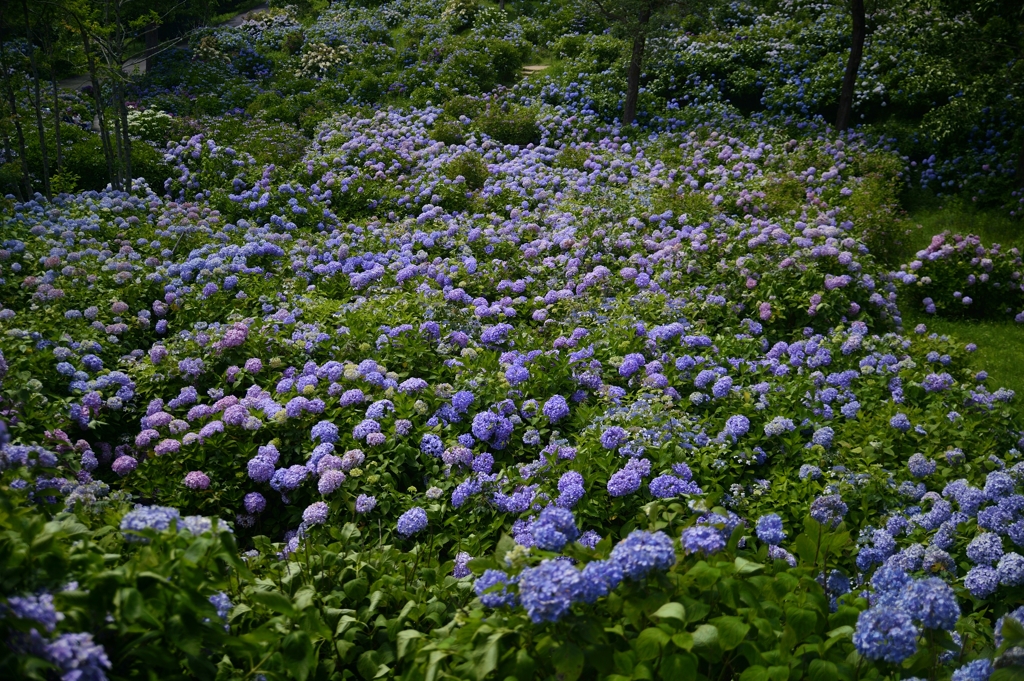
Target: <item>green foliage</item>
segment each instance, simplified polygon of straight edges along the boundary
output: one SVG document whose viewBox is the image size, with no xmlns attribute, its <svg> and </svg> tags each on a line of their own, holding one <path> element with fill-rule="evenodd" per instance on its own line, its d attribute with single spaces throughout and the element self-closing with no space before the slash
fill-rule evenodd
<svg viewBox="0 0 1024 681">
<path fill-rule="evenodd" d="M 489 109 L 475 120 L 475 125 L 480 131 L 505 144 L 513 144 L 522 146 L 539 142 L 541 133 L 537 120 L 537 110 L 516 105 L 511 105 L 505 111 L 495 106 Z"/>
<path fill-rule="evenodd" d="M 465 186 L 471 190 L 481 189 L 489 175 L 487 166 L 482 157 L 477 152 L 468 152 L 460 155 L 443 166 L 442 173 L 452 181 L 462 176 Z"/>
</svg>

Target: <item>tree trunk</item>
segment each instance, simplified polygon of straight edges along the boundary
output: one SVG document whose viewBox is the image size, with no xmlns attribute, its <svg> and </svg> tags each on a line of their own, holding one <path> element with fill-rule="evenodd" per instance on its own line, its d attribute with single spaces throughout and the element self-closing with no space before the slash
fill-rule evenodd
<svg viewBox="0 0 1024 681">
<path fill-rule="evenodd" d="M 95 109 L 95 119 L 98 123 L 100 137 L 106 163 L 108 181 L 116 188 L 120 187 L 114 172 L 113 153 L 109 133 L 106 127 L 102 97 L 101 85 L 99 80 L 97 67 L 89 35 L 82 24 L 76 21 L 83 44 L 83 49 L 87 58 L 87 62 L 91 85 L 93 92 L 93 98 Z"/>
<path fill-rule="evenodd" d="M 63 166 L 61 127 L 61 118 L 58 83 L 56 77 L 56 70 L 54 67 L 51 71 L 51 82 L 53 93 L 54 108 L 53 108 L 55 131 L 56 157 L 56 165 L 58 174 Z"/>
<path fill-rule="evenodd" d="M 638 20 L 639 25 L 633 39 L 633 43 L 627 77 L 627 90 L 624 105 L 622 121 L 623 125 L 629 125 L 634 122 L 637 110 L 642 64 L 648 26 L 651 16 L 651 10 L 645 7 L 640 13 Z"/>
<path fill-rule="evenodd" d="M 40 82 L 35 53 L 35 49 L 32 41 L 31 20 L 28 7 L 27 0 L 22 0 L 22 4 L 24 15 L 26 39 L 33 85 L 33 95 L 32 102 L 35 112 L 39 140 L 44 194 L 47 198 L 51 198 L 48 155 L 42 109 L 42 100 Z"/>
<path fill-rule="evenodd" d="M 1024 189 L 1024 131 L 1019 132 L 1020 142 L 1018 147 L 1018 151 L 1016 169 L 1016 178 L 1018 186 Z"/>
<path fill-rule="evenodd" d="M 852 28 L 852 41 L 850 53 L 844 76 L 840 95 L 836 121 L 836 127 L 840 132 L 849 128 L 852 113 L 854 94 L 859 68 L 863 54 L 863 49 L 866 36 L 866 25 L 864 0 L 851 0 Z"/>
<path fill-rule="evenodd" d="M 124 157 L 125 189 L 130 192 L 132 188 L 133 171 L 132 164 L 132 145 L 127 116 L 128 110 L 126 105 L 124 83 L 119 81 L 118 85 L 119 95 L 118 97 L 121 126 L 124 140 Z"/>
<path fill-rule="evenodd" d="M 145 70 L 148 74 L 152 69 L 155 55 L 159 46 L 158 24 L 150 24 L 146 27 L 145 36 Z"/>
</svg>

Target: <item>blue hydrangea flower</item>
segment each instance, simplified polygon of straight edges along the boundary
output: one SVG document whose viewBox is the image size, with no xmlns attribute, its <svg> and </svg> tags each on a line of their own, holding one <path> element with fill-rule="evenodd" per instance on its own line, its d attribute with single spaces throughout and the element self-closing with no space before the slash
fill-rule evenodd
<svg viewBox="0 0 1024 681">
<path fill-rule="evenodd" d="M 420 444 L 420 450 L 427 455 L 434 457 L 440 457 L 443 453 L 444 449 L 444 445 L 440 437 L 431 433 L 427 433 L 422 438 Z"/>
<path fill-rule="evenodd" d="M 825 426 L 815 431 L 812 437 L 812 443 L 826 448 L 830 447 L 833 441 L 835 433 L 834 429 L 828 426 Z"/>
<path fill-rule="evenodd" d="M 955 671 L 952 676 L 952 681 L 988 681 L 994 670 L 993 663 L 987 659 L 979 659 L 967 663 Z"/>
<path fill-rule="evenodd" d="M 573 508 L 585 494 L 584 481 L 583 477 L 578 471 L 568 471 L 560 477 L 557 487 L 560 493 L 555 502 L 556 505 L 567 509 Z"/>
<path fill-rule="evenodd" d="M 748 418 L 740 413 L 729 417 L 726 422 L 723 432 L 727 435 L 731 436 L 735 439 L 747 434 L 750 428 L 750 422 Z"/>
<path fill-rule="evenodd" d="M 906 612 L 925 629 L 939 629 L 946 630 L 953 629 L 960 616 L 960 609 L 953 589 L 938 576 L 914 581 L 904 588 L 897 602 L 897 606 Z"/>
<path fill-rule="evenodd" d="M 838 495 L 827 495 L 815 499 L 810 506 L 810 514 L 812 518 L 823 525 L 827 525 L 834 528 L 839 525 L 848 510 L 847 506 Z"/>
<path fill-rule="evenodd" d="M 334 423 L 327 421 L 321 421 L 312 427 L 311 432 L 311 440 L 316 441 L 318 440 L 323 443 L 336 443 L 339 437 L 339 432 L 337 427 Z"/>
<path fill-rule="evenodd" d="M 609 559 L 621 567 L 624 576 L 634 580 L 641 580 L 654 570 L 668 570 L 676 563 L 675 551 L 672 541 L 667 535 L 660 531 L 652 533 L 635 529 L 614 547 Z"/>
<path fill-rule="evenodd" d="M 582 581 L 579 596 L 580 600 L 586 603 L 592 603 L 614 590 L 623 579 L 622 567 L 616 562 L 610 560 L 602 561 L 591 561 L 585 565 L 581 572 Z"/>
<path fill-rule="evenodd" d="M 722 532 L 715 528 L 705 525 L 697 525 L 683 530 L 681 540 L 684 552 L 688 554 L 699 553 L 703 555 L 711 555 L 725 548 L 726 542 Z"/>
<path fill-rule="evenodd" d="M 1000 584 L 1006 586 L 1019 586 L 1024 585 L 1024 556 L 1014 552 L 1010 552 L 1002 556 L 999 561 L 996 569 L 998 574 Z"/>
<path fill-rule="evenodd" d="M 767 544 L 772 545 L 778 545 L 785 539 L 786 535 L 781 517 L 777 514 L 768 514 L 760 517 L 757 522 L 755 531 L 758 539 Z"/>
<path fill-rule="evenodd" d="M 180 521 L 181 517 L 178 510 L 170 507 L 137 505 L 134 509 L 128 512 L 121 520 L 120 529 L 124 532 L 126 541 L 147 542 L 147 539 L 132 533 L 148 529 L 163 531 L 169 529 L 172 523 Z"/>
<path fill-rule="evenodd" d="M 557 621 L 568 612 L 572 604 L 580 595 L 582 584 L 581 574 L 569 561 L 548 559 L 541 562 L 537 567 L 525 569 L 519 576 L 519 600 L 534 623 Z"/>
<path fill-rule="evenodd" d="M 765 435 L 770 437 L 780 435 L 783 433 L 793 431 L 796 427 L 792 419 L 780 416 L 776 416 L 768 423 L 764 427 L 764 431 Z"/>
<path fill-rule="evenodd" d="M 485 606 L 490 608 L 511 607 L 517 603 L 517 595 L 513 592 L 509 591 L 508 586 L 514 583 L 505 572 L 493 569 L 487 569 L 474 583 L 474 591 Z"/>
<path fill-rule="evenodd" d="M 975 537 L 968 545 L 966 551 L 967 557 L 976 564 L 983 565 L 993 565 L 1002 557 L 1003 553 L 1002 539 L 999 535 L 992 532 L 983 532 Z"/>
<path fill-rule="evenodd" d="M 901 432 L 908 432 L 912 427 L 909 417 L 903 413 L 898 413 L 890 419 L 890 426 Z"/>
<path fill-rule="evenodd" d="M 907 465 L 911 475 L 917 478 L 923 478 L 934 473 L 937 468 L 937 462 L 927 459 L 922 453 L 915 453 L 909 459 Z"/>
<path fill-rule="evenodd" d="M 549 506 L 542 510 L 538 519 L 531 525 L 531 533 L 534 541 L 534 545 L 541 549 L 551 551 L 560 551 L 567 543 L 575 540 L 579 534 L 575 524 L 575 520 L 571 511 L 555 506 Z"/>
<path fill-rule="evenodd" d="M 19 596 L 13 596 L 8 599 L 6 607 L 16 618 L 32 620 L 40 624 L 49 632 L 53 632 L 58 622 L 64 620 L 64 615 L 55 608 L 53 595 L 48 593 L 42 593 L 37 595 Z"/>
<path fill-rule="evenodd" d="M 991 595 L 997 590 L 999 583 L 998 572 L 994 568 L 984 565 L 976 565 L 970 569 L 964 579 L 964 585 L 971 594 L 979 598 L 986 598 Z"/>
<path fill-rule="evenodd" d="M 905 612 L 889 606 L 879 605 L 860 612 L 853 637 L 853 642 L 858 652 L 865 657 L 872 660 L 880 660 L 895 664 L 899 664 L 916 652 L 919 631 L 913 623 L 911 616 Z"/>
<path fill-rule="evenodd" d="M 413 507 L 401 515 L 397 523 L 397 531 L 403 537 L 408 538 L 426 528 L 428 521 L 426 512 L 423 508 L 417 507 Z"/>
<path fill-rule="evenodd" d="M 45 645 L 44 656 L 59 669 L 63 681 L 105 681 L 107 677 L 105 671 L 111 669 L 111 663 L 102 645 L 95 643 L 91 633 L 65 633 Z"/>
</svg>

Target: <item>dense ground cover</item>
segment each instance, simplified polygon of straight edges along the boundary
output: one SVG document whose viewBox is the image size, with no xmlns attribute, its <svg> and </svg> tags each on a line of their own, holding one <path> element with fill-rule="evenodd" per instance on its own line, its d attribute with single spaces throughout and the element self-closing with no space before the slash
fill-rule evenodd
<svg viewBox="0 0 1024 681">
<path fill-rule="evenodd" d="M 13 675 L 40 678 L 479 678 L 918 678 L 967 680 L 1015 676 L 1024 638 L 1024 506 L 1021 426 L 1013 394 L 980 370 L 974 347 L 933 332 L 932 320 L 1021 319 L 1020 253 L 948 233 L 931 234 L 916 257 L 904 244 L 916 237 L 898 202 L 903 186 L 922 181 L 890 139 L 869 129 L 837 134 L 815 117 L 766 85 L 766 110 L 747 115 L 715 85 L 700 102 L 649 104 L 638 127 L 614 124 L 616 37 L 564 35 L 595 28 L 559 4 L 510 20 L 495 9 L 402 3 L 373 9 L 335 8 L 304 20 L 286 12 L 203 36 L 136 87 L 143 102 L 168 112 L 136 115 L 139 139 L 164 148 L 164 181 L 17 203 L 4 221 L 0 251 L 1 523 L 3 668 Z M 559 40 L 563 56 L 550 76 L 513 84 L 528 51 Z M 796 28 L 734 8 L 734 30 L 769 24 L 789 43 Z M 679 41 L 718 45 L 720 27 Z M 727 61 L 729 53 L 686 47 L 678 52 Z M 684 68 L 662 55 L 653 72 Z M 608 62 L 573 71 L 571 64 L 600 57 Z M 819 23 L 829 36 L 840 30 L 834 16 Z M 1007 164 L 987 187 L 1013 176 Z"/>
</svg>

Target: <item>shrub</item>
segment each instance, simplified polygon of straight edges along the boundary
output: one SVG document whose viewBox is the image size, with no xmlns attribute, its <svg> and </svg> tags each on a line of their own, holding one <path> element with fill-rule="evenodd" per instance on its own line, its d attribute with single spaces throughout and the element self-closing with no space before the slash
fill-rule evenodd
<svg viewBox="0 0 1024 681">
<path fill-rule="evenodd" d="M 290 55 L 297 55 L 301 50 L 305 42 L 305 35 L 300 31 L 294 31 L 287 34 L 283 43 L 282 48 Z"/>
<path fill-rule="evenodd" d="M 523 146 L 540 141 L 541 132 L 537 120 L 537 112 L 529 108 L 518 106 L 510 106 L 506 112 L 499 107 L 492 107 L 475 121 L 475 125 L 485 134 L 503 143 Z"/>
<path fill-rule="evenodd" d="M 464 179 L 465 185 L 468 189 L 473 190 L 481 189 L 489 175 L 487 166 L 480 154 L 475 152 L 467 152 L 448 162 L 442 166 L 442 172 L 445 177 L 454 180 L 460 176 Z"/>
<path fill-rule="evenodd" d="M 903 283 L 902 294 L 911 298 L 928 313 L 947 317 L 992 318 L 998 319 L 1014 315 L 1018 323 L 1024 322 L 1024 294 L 1021 287 L 1024 274 L 1024 263 L 1017 248 L 1004 250 L 997 243 L 985 248 L 978 236 L 943 233 L 932 238 L 928 247 L 918 252 L 915 259 L 902 267 L 896 278 Z"/>
</svg>

